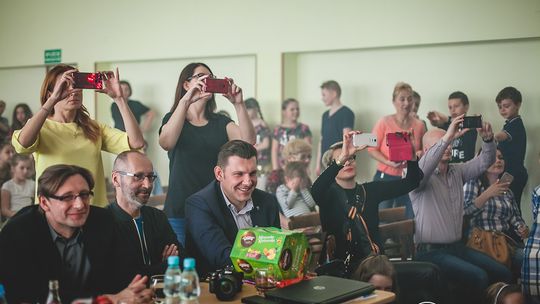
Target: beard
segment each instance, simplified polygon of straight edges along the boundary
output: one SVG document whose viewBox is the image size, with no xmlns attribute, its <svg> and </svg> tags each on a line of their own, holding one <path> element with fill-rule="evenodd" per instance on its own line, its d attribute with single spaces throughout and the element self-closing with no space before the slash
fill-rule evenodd
<svg viewBox="0 0 540 304">
<path fill-rule="evenodd" d="M 148 199 L 146 198 L 142 198 L 137 195 L 141 194 L 145 194 L 150 195 L 152 189 L 150 188 L 141 187 L 136 189 L 132 189 L 127 186 L 129 185 L 122 184 L 122 192 L 123 192 L 127 202 L 132 205 L 138 209 L 139 209 L 144 205 L 147 203 Z"/>
</svg>

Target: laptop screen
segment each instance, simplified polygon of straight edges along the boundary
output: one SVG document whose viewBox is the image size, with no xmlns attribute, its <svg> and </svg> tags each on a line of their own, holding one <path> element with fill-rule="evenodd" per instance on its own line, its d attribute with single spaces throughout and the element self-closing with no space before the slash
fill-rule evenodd
<svg viewBox="0 0 540 304">
<path fill-rule="evenodd" d="M 354 280 L 350 280 L 337 277 L 325 276 L 319 276 L 310 280 L 306 280 L 284 288 L 276 289 L 266 292 L 266 297 L 272 299 L 278 300 L 279 302 L 309 304 L 325 304 L 338 303 L 374 292 L 374 286 L 368 283 Z"/>
</svg>

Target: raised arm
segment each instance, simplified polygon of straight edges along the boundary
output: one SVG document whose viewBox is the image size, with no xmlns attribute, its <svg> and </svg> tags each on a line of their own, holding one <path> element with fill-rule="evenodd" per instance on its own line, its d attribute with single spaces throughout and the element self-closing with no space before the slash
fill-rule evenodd
<svg viewBox="0 0 540 304">
<path fill-rule="evenodd" d="M 39 132 L 48 116 L 51 114 L 56 103 L 66 98 L 72 92 L 81 89 L 72 89 L 71 86 L 74 82 L 72 75 L 73 72 L 77 72 L 76 68 L 65 72 L 57 79 L 52 93 L 47 92 L 48 98 L 37 113 L 23 126 L 17 138 L 13 137 L 14 142 L 16 139 L 22 147 L 27 148 L 36 142 Z"/>
<path fill-rule="evenodd" d="M 137 122 L 131 110 L 128 106 L 126 98 L 122 94 L 119 78 L 118 67 L 115 73 L 111 71 L 103 72 L 104 77 L 105 88 L 101 90 L 97 90 L 98 92 L 105 93 L 114 100 L 118 108 L 122 118 L 128 138 L 129 146 L 133 149 L 138 149 L 144 147 L 144 138 Z"/>
<path fill-rule="evenodd" d="M 232 79 L 227 79 L 231 82 L 230 91 L 226 94 L 223 95 L 233 104 L 238 118 L 238 125 L 232 124 L 227 125 L 227 132 L 230 140 L 233 139 L 240 139 L 249 143 L 254 144 L 256 143 L 256 134 L 251 120 L 247 112 L 243 98 L 242 89 L 236 85 Z"/>
<path fill-rule="evenodd" d="M 463 180 L 465 181 L 476 178 L 486 171 L 488 167 L 492 165 L 495 161 L 496 155 L 496 144 L 494 141 L 494 136 L 490 124 L 484 121 L 482 129 L 479 129 L 479 134 L 482 138 L 483 141 L 482 150 L 480 154 L 471 160 L 465 163 L 460 165 Z"/>
<path fill-rule="evenodd" d="M 407 161 L 407 174 L 405 178 L 399 180 L 385 181 L 375 181 L 363 184 L 366 190 L 367 201 L 377 203 L 407 194 L 408 193 L 418 187 L 423 177 L 423 174 L 418 165 L 418 161 Z"/>
<path fill-rule="evenodd" d="M 167 151 L 171 150 L 175 147 L 183 128 L 186 118 L 188 109 L 190 105 L 199 100 L 210 97 L 212 93 L 203 92 L 204 83 L 203 80 L 209 76 L 205 75 L 197 79 L 196 83 L 187 90 L 186 94 L 179 100 L 168 121 L 160 128 L 159 144 L 163 149 Z"/>
</svg>

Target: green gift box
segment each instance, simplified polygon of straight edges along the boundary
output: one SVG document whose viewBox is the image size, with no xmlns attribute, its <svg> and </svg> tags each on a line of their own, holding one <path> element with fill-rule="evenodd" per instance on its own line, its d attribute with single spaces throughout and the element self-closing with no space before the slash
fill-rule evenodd
<svg viewBox="0 0 540 304">
<path fill-rule="evenodd" d="M 252 279 L 256 268 L 265 268 L 274 273 L 275 280 L 279 281 L 289 279 L 293 279 L 304 276 L 311 255 L 308 242 L 305 236 L 302 232 L 296 231 L 283 230 L 271 227 L 256 227 L 252 228 L 239 230 L 234 243 L 230 256 L 235 269 L 244 273 L 244 278 L 248 279 Z"/>
</svg>

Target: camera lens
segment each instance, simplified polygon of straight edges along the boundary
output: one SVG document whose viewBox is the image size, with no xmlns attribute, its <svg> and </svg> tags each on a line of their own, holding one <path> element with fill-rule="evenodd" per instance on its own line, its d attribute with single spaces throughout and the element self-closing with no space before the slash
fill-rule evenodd
<svg viewBox="0 0 540 304">
<path fill-rule="evenodd" d="M 223 293 L 225 294 L 229 294 L 235 290 L 232 282 L 228 280 L 223 280 L 220 287 Z"/>
</svg>

